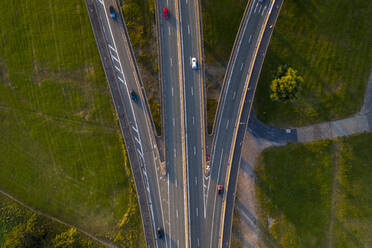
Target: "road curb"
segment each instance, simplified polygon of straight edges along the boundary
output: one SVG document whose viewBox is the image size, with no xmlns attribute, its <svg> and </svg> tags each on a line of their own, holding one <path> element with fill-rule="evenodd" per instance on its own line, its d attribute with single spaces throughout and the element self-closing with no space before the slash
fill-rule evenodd
<svg viewBox="0 0 372 248">
<path fill-rule="evenodd" d="M 244 90 L 243 94 L 241 103 L 239 107 L 239 116 L 235 124 L 234 130 L 234 134 L 233 143 L 231 146 L 234 150 L 236 143 L 236 138 L 238 133 L 239 125 L 246 96 L 250 80 L 255 63 L 262 39 L 264 32 L 265 32 L 267 23 L 271 14 L 271 11 L 276 0 L 273 0 L 272 4 L 270 8 L 270 14 L 266 18 L 265 23 L 260 31 L 260 35 L 259 42 L 255 50 L 254 56 L 252 60 L 254 62 L 250 66 L 248 75 L 249 77 L 245 83 Z M 226 208 L 227 201 L 226 201 L 229 190 L 229 185 L 232 162 L 234 151 L 232 151 L 229 156 L 228 169 L 226 176 L 226 193 L 224 197 L 223 204 L 221 215 L 220 231 L 219 236 L 220 237 L 219 247 L 223 247 L 223 242 L 224 224 Z M 242 36 L 241 30 L 239 30 L 238 40 L 240 40 Z M 244 23 L 248 21 L 247 17 L 245 15 Z M 235 49 L 233 54 L 235 54 L 236 50 Z M 229 70 L 232 68 L 230 66 Z"/>
<path fill-rule="evenodd" d="M 133 136 L 131 135 L 130 128 L 128 124 L 127 115 L 124 108 L 120 113 L 116 107 L 116 104 L 114 96 L 115 92 L 113 88 L 117 85 L 111 85 L 110 81 L 117 81 L 113 80 L 113 72 L 110 67 L 106 66 L 105 62 L 111 64 L 111 60 L 101 58 L 109 58 L 109 53 L 106 45 L 101 45 L 98 40 L 103 38 L 103 33 L 98 18 L 96 19 L 91 15 L 96 14 L 96 5 L 90 0 L 85 0 L 91 25 L 101 59 L 102 64 L 108 83 L 114 107 L 116 111 L 121 132 L 123 137 L 131 167 L 136 188 L 137 196 L 138 199 L 145 239 L 147 247 L 155 247 L 153 220 L 150 213 L 148 198 L 146 193 L 144 181 L 137 154 L 135 151 L 131 151 L 134 143 Z"/>
<path fill-rule="evenodd" d="M 222 236 L 222 247 L 229 247 L 230 240 L 230 236 L 232 232 L 232 218 L 234 209 L 235 199 L 235 195 L 237 184 L 236 178 L 232 183 L 231 187 L 233 187 L 235 191 L 229 192 L 229 197 L 231 201 L 228 201 L 225 203 L 232 206 L 228 208 L 230 213 L 225 213 L 225 218 L 228 216 L 230 219 L 229 223 L 225 223 L 224 232 Z M 258 51 L 261 52 L 261 49 L 263 49 L 265 54 L 268 47 L 273 31 L 273 29 L 267 29 L 267 23 L 264 30 L 263 36 L 270 35 L 264 42 L 259 45 Z M 254 74 L 254 71 L 258 68 L 257 76 L 249 79 L 254 81 L 251 82 L 253 89 L 253 95 L 254 95 L 262 66 L 263 60 L 258 64 L 254 63 L 252 74 Z M 273 7 L 279 2 L 279 6 L 277 5 L 277 9 L 270 14 L 267 22 L 271 22 L 274 17 L 274 23 L 270 25 L 274 25 L 279 15 L 283 0 L 274 0 Z M 247 115 L 247 119 L 245 125 L 247 129 L 250 117 L 250 111 Z M 247 95 L 243 104 L 250 104 L 252 107 L 253 101 L 247 103 Z M 239 170 L 240 164 L 240 158 L 239 156 L 238 165 L 237 170 Z M 235 177 L 238 175 L 238 173 L 236 173 Z M 232 198 L 231 196 L 232 193 Z"/>
</svg>

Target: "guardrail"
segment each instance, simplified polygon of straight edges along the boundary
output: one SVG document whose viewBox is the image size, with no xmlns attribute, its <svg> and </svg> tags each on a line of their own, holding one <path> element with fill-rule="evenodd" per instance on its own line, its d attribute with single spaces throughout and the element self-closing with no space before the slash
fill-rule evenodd
<svg viewBox="0 0 372 248">
<path fill-rule="evenodd" d="M 222 103 L 225 96 L 225 95 L 229 73 L 231 69 L 236 51 L 240 38 L 240 33 L 241 35 L 242 31 L 245 21 L 247 18 L 252 1 L 250 0 L 247 5 L 244 12 L 241 23 L 240 23 L 235 41 L 232 49 L 225 75 L 223 81 L 223 87 L 222 89 L 219 97 L 217 109 L 214 120 L 214 124 L 212 130 L 211 136 L 213 136 L 212 146 L 214 142 L 214 137 L 217 126 L 216 123 L 218 123 L 217 121 L 220 117 L 220 113 L 222 109 Z"/>
<path fill-rule="evenodd" d="M 123 112 L 119 112 L 117 108 L 118 103 L 115 100 L 114 96 L 116 93 L 115 89 L 116 87 L 109 82 L 116 82 L 114 74 L 112 63 L 110 59 L 106 59 L 110 57 L 108 48 L 104 42 L 99 42 L 105 40 L 101 26 L 98 20 L 98 16 L 95 5 L 91 0 L 85 0 L 91 24 L 104 70 L 107 79 L 118 118 L 119 123 L 126 147 L 134 179 L 142 219 L 142 223 L 144 230 L 145 239 L 147 247 L 155 247 L 154 232 L 153 222 L 150 211 L 148 197 L 146 193 L 144 181 L 137 153 L 133 148 L 135 147 L 134 143 L 134 139 L 128 123 L 127 114 L 124 107 L 121 108 Z"/>
<path fill-rule="evenodd" d="M 229 187 L 235 189 L 227 194 L 226 199 L 229 197 L 230 201 L 226 201 L 226 205 L 231 203 L 231 207 L 229 207 L 229 212 L 225 211 L 225 220 L 228 216 L 230 219 L 229 223 L 225 223 L 226 225 L 224 226 L 221 241 L 221 247 L 229 247 L 230 240 L 230 236 L 232 229 L 232 218 L 235 200 L 235 195 L 237 183 L 236 177 L 229 186 Z M 265 54 L 269 44 L 273 29 L 271 28 L 268 30 L 267 28 L 268 22 L 272 25 L 276 23 L 283 1 L 284 0 L 273 0 L 273 7 L 276 3 L 277 8 L 269 14 L 269 15 L 264 26 L 262 37 L 268 35 L 267 39 L 261 42 L 258 48 L 258 52 L 256 53 L 261 53 Z M 238 132 L 241 131 L 240 128 L 247 128 L 251 109 L 253 102 L 253 98 L 255 94 L 257 83 L 262 66 L 264 60 L 262 59 L 258 64 L 255 62 L 252 69 L 252 74 L 254 74 L 253 71 L 258 70 L 255 76 L 250 78 L 250 84 L 254 85 L 250 87 L 253 89 L 252 98 L 251 100 L 248 100 L 248 96 L 245 97 L 244 104 L 244 108 L 249 107 L 249 109 L 242 110 L 247 112 L 244 120 L 245 124 L 244 127 L 240 127 Z M 238 157 L 238 167 L 236 172 L 235 178 L 240 166 L 240 151 Z M 236 144 L 235 149 L 237 149 L 238 144 Z M 249 106 L 246 105 L 249 104 Z"/>
</svg>

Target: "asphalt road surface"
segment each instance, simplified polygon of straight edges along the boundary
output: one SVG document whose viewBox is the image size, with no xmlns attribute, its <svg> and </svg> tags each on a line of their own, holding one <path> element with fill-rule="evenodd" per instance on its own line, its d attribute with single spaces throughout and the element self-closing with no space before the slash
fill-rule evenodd
<svg viewBox="0 0 372 248">
<path fill-rule="evenodd" d="M 177 13 L 178 7 L 176 1 L 157 0 L 158 22 L 160 30 L 159 35 L 160 49 L 160 59 L 163 111 L 163 125 L 165 144 L 165 158 L 167 170 L 167 187 L 165 190 L 167 193 L 167 203 L 165 207 L 165 217 L 168 221 L 165 227 L 167 247 L 186 247 L 187 243 L 186 235 L 187 229 L 185 214 L 186 207 L 185 204 L 187 195 L 184 178 L 185 178 L 185 169 L 184 128 L 183 109 L 182 72 L 179 41 L 180 37 L 179 31 L 179 23 Z M 164 18 L 162 12 L 164 8 L 168 8 L 168 18 Z"/>
<path fill-rule="evenodd" d="M 204 233 L 207 231 L 203 228 L 206 213 L 203 198 L 203 169 L 205 161 L 205 133 L 203 81 L 203 63 L 202 61 L 199 7 L 199 0 L 191 0 L 183 1 L 179 0 L 179 9 L 181 40 L 183 74 L 184 96 L 184 105 L 186 149 L 187 184 L 188 198 L 189 247 L 203 247 L 202 243 L 204 238 Z M 198 69 L 192 69 L 191 64 L 191 60 L 194 56 L 197 60 Z"/>
<path fill-rule="evenodd" d="M 123 18 L 117 1 L 113 0 L 93 0 L 87 1 L 87 5 L 96 39 L 100 51 L 101 57 L 109 83 L 116 110 L 119 118 L 119 123 L 127 122 L 128 129 L 122 130 L 127 148 L 134 152 L 128 153 L 131 162 L 137 165 L 140 169 L 132 167 L 132 170 L 140 172 L 140 176 L 143 180 L 142 186 L 136 182 L 136 187 L 141 186 L 145 189 L 136 189 L 144 194 L 138 198 L 145 198 L 148 205 L 149 212 L 145 219 L 151 219 L 150 223 L 144 223 L 144 227 L 146 234 L 147 247 L 166 247 L 165 239 L 157 239 L 156 234 L 156 226 L 164 227 L 162 199 L 160 189 L 160 163 L 158 151 L 146 102 L 132 50 L 125 27 Z M 115 19 L 110 18 L 109 11 L 109 6 L 113 6 L 117 15 Z M 113 77 L 108 77 L 108 71 L 113 73 Z M 132 99 L 131 92 L 134 92 L 136 99 Z M 98 37 L 99 29 L 103 35 Z M 106 69 L 109 64 L 112 70 Z M 145 214 L 141 207 L 141 215 Z M 147 238 L 149 232 L 152 237 Z M 93 24 L 99 24 L 99 27 Z"/>
<path fill-rule="evenodd" d="M 235 188 L 229 189 L 230 171 L 236 177 L 237 170 L 231 171 L 231 165 L 239 162 L 240 152 L 235 140 L 240 140 L 240 119 L 247 121 L 254 95 L 249 89 L 249 82 L 258 54 L 258 50 L 274 0 L 264 0 L 262 4 L 254 0 L 247 7 L 231 57 L 225 79 L 225 84 L 218 109 L 215 132 L 212 147 L 210 171 L 205 175 L 204 170 L 206 161 L 205 140 L 204 86 L 200 25 L 201 25 L 199 0 L 157 0 L 156 5 L 159 38 L 163 112 L 163 132 L 165 144 L 165 159 L 167 171 L 166 176 L 161 176 L 159 152 L 156 142 L 153 126 L 144 91 L 119 5 L 116 0 L 86 0 L 89 14 L 119 120 L 134 174 L 144 225 L 147 247 L 221 247 L 227 197 L 229 192 L 229 202 L 233 201 Z M 191 67 L 191 57 L 197 57 L 199 68 L 194 71 Z M 157 238 L 156 227 L 163 227 L 165 236 L 161 239 Z M 117 18 L 110 18 L 109 6 L 114 6 Z M 224 185 L 224 194 L 217 195 L 217 185 Z M 162 10 L 166 7 L 170 13 L 167 19 L 162 16 Z M 230 226 L 231 218 L 226 218 L 226 226 Z M 135 93 L 137 99 L 132 99 L 131 92 Z M 257 59 L 262 62 L 263 56 Z"/>
<path fill-rule="evenodd" d="M 266 23 L 272 7 L 273 2 L 267 0 L 260 4 L 258 0 L 254 0 L 249 7 L 247 18 L 241 29 L 241 36 L 236 45 L 236 49 L 230 61 L 229 70 L 225 79 L 225 86 L 220 101 L 220 105 L 218 117 L 216 121 L 217 128 L 212 146 L 211 172 L 206 183 L 206 196 L 207 212 L 212 214 L 207 216 L 207 225 L 211 227 L 210 232 L 204 247 L 219 247 L 222 243 L 222 236 L 224 221 L 224 217 L 230 172 L 235 146 L 236 139 L 242 111 L 244 100 L 249 87 L 249 81 L 259 46 Z M 216 194 L 217 185 L 223 185 L 225 190 L 221 197 Z"/>
</svg>

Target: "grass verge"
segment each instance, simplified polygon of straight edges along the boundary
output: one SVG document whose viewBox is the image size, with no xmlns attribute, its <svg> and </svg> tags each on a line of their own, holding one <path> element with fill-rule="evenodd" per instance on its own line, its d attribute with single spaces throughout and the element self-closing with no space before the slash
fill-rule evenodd
<svg viewBox="0 0 372 248">
<path fill-rule="evenodd" d="M 36 209 L 75 225 L 95 235 L 113 240 L 121 231 L 120 223 L 124 215 L 133 208 L 139 215 L 137 201 L 130 201 L 131 197 L 136 197 L 129 167 L 105 77 L 95 43 L 85 5 L 83 0 L 69 1 L 55 0 L 46 2 L 39 0 L 27 0 L 19 2 L 2 1 L 0 5 L 0 91 L 0 188 Z M 141 221 L 130 220 L 134 223 L 131 228 L 137 235 L 130 238 L 132 247 L 137 247 L 143 238 Z M 122 240 L 117 239 L 118 243 L 126 241 L 125 236 Z M 128 235 L 129 231 L 121 236 Z"/>
<path fill-rule="evenodd" d="M 284 147 L 270 148 L 264 151 L 261 158 L 260 166 L 257 170 L 258 184 L 257 188 L 259 202 L 261 206 L 261 214 L 260 223 L 263 227 L 262 241 L 266 246 L 297 247 L 368 247 L 372 245 L 369 235 L 372 231 L 372 223 L 371 219 L 372 213 L 372 191 L 369 186 L 369 180 L 372 175 L 371 162 L 372 158 L 370 141 L 372 137 L 372 133 L 368 133 L 332 141 L 325 141 L 308 144 L 291 144 Z"/>
<path fill-rule="evenodd" d="M 203 27 L 204 48 L 206 77 L 207 99 L 207 121 L 209 134 L 211 131 L 213 126 L 215 114 L 226 68 L 238 29 L 248 0 L 201 0 Z"/>
<path fill-rule="evenodd" d="M 135 52 L 136 59 L 138 62 L 139 69 L 149 102 L 149 106 L 152 113 L 153 118 L 157 133 L 159 136 L 161 133 L 161 118 L 160 93 L 160 86 L 158 76 L 158 69 L 157 48 L 155 20 L 155 4 L 154 0 L 127 0 L 122 4 L 122 9 L 130 38 L 131 43 Z"/>
<path fill-rule="evenodd" d="M 344 0 L 331 0 L 327 1 L 313 0 L 308 1 L 302 0 L 286 0 L 283 5 L 264 63 L 256 94 L 254 105 L 258 118 L 267 123 L 279 126 L 297 126 L 347 117 L 358 111 L 362 104 L 366 85 L 372 64 L 372 31 L 370 27 L 370 16 L 372 16 L 372 2 L 361 0 L 352 1 Z M 269 97 L 270 93 L 269 87 L 277 68 L 284 63 L 298 70 L 304 81 L 298 100 L 290 103 L 284 103 L 272 102 Z"/>
</svg>

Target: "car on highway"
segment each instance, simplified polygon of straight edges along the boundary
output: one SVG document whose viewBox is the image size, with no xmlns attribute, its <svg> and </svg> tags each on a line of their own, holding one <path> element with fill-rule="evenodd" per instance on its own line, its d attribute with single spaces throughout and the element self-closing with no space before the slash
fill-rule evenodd
<svg viewBox="0 0 372 248">
<path fill-rule="evenodd" d="M 164 19 L 168 19 L 169 15 L 168 10 L 167 8 L 163 8 L 163 17 Z"/>
<path fill-rule="evenodd" d="M 210 155 L 207 154 L 206 156 L 206 160 L 207 162 L 210 161 Z"/>
<path fill-rule="evenodd" d="M 116 14 L 115 10 L 113 6 L 110 6 L 109 8 L 110 16 L 112 19 L 116 19 Z"/>
<path fill-rule="evenodd" d="M 224 194 L 223 193 L 223 186 L 222 185 L 218 185 L 217 188 L 217 193 L 220 195 Z"/>
<path fill-rule="evenodd" d="M 130 93 L 131 97 L 132 100 L 135 101 L 137 100 L 137 96 L 135 92 L 134 91 L 133 89 Z"/>
<path fill-rule="evenodd" d="M 197 60 L 195 57 L 192 57 L 191 62 L 191 66 L 193 70 L 197 70 L 198 69 Z"/>
<path fill-rule="evenodd" d="M 164 236 L 164 232 L 162 227 L 158 226 L 156 230 L 158 239 L 162 239 Z"/>
</svg>

